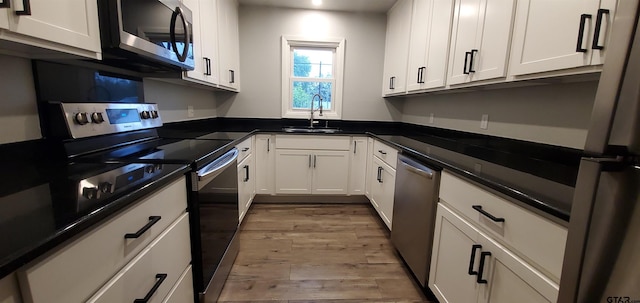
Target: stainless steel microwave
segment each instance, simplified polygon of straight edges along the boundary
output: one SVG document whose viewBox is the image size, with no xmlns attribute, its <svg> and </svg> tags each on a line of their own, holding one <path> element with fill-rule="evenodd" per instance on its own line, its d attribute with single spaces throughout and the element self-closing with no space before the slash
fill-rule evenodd
<svg viewBox="0 0 640 303">
<path fill-rule="evenodd" d="M 109 65 L 145 73 L 174 72 L 194 69 L 192 20 L 192 12 L 178 0 L 98 0 L 103 62 Z"/>
</svg>

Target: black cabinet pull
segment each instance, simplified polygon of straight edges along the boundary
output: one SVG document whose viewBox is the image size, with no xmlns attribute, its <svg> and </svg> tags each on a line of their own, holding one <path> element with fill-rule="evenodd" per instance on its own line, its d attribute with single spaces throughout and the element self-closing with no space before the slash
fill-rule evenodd
<svg viewBox="0 0 640 303">
<path fill-rule="evenodd" d="M 581 14 L 579 30 L 577 42 L 576 52 L 587 52 L 587 49 L 582 47 L 584 35 L 586 20 L 592 18 L 592 15 L 588 14 Z"/>
<path fill-rule="evenodd" d="M 10 4 L 11 0 L 2 0 L 4 1 L 0 2 L 0 8 L 10 8 Z"/>
<path fill-rule="evenodd" d="M 310 155 L 308 155 L 308 163 L 309 161 L 308 165 L 310 169 L 311 168 L 312 160 L 311 161 L 312 156 Z"/>
<path fill-rule="evenodd" d="M 603 15 L 605 14 L 609 15 L 610 14 L 610 10 L 606 9 L 599 9 L 597 15 L 596 19 L 596 23 L 594 32 L 594 36 L 592 44 L 592 49 L 602 50 L 605 47 L 598 45 L 601 31 L 601 29 L 603 19 Z"/>
<path fill-rule="evenodd" d="M 317 157 L 315 154 L 313 157 L 313 168 L 316 168 Z"/>
<path fill-rule="evenodd" d="M 268 138 L 267 141 L 267 152 L 270 152 L 270 138 Z"/>
<path fill-rule="evenodd" d="M 472 208 L 490 219 L 495 222 L 505 222 L 505 219 L 503 218 L 499 218 L 492 215 L 484 210 L 483 210 L 481 205 L 473 205 Z"/>
<path fill-rule="evenodd" d="M 482 246 L 477 244 L 473 244 L 472 247 L 469 265 L 468 274 L 471 275 L 478 275 L 478 272 L 473 270 L 476 254 L 476 250 L 482 248 Z"/>
<path fill-rule="evenodd" d="M 383 168 L 379 166 L 378 169 L 377 176 L 377 180 L 379 183 L 383 183 L 382 176 L 382 174 Z"/>
<path fill-rule="evenodd" d="M 209 58 L 205 57 L 204 56 L 205 66 L 205 70 L 204 75 L 210 76 L 211 74 L 211 60 Z"/>
<path fill-rule="evenodd" d="M 136 299 L 135 298 L 134 303 L 147 303 L 158 289 L 167 277 L 167 274 L 163 273 L 158 273 L 155 277 L 157 280 L 153 286 L 143 299 Z"/>
<path fill-rule="evenodd" d="M 150 216 L 149 218 L 149 222 L 139 230 L 135 233 L 129 233 L 125 234 L 124 238 L 127 239 L 132 239 L 138 238 L 148 230 L 154 225 L 161 219 L 161 216 Z"/>
<path fill-rule="evenodd" d="M 242 152 L 245 152 L 249 150 L 251 148 L 248 147 L 246 147 L 242 149 Z"/>
<path fill-rule="evenodd" d="M 189 50 L 190 38 L 188 31 L 188 26 L 185 18 L 180 8 L 176 7 L 175 11 L 172 14 L 170 24 L 170 37 L 171 45 L 177 57 L 180 62 L 184 62 L 187 58 Z M 183 27 L 185 31 L 185 35 L 184 48 L 182 53 L 180 53 L 177 47 L 176 32 L 176 22 L 179 15 Z"/>
<path fill-rule="evenodd" d="M 383 155 L 386 155 L 388 153 L 384 152 L 386 151 L 380 150 L 378 152 Z"/>
<path fill-rule="evenodd" d="M 465 57 L 463 69 L 463 74 L 467 74 L 468 76 L 469 72 L 467 70 L 468 60 L 469 62 L 469 57 L 471 54 L 471 52 L 465 52 Z"/>
<path fill-rule="evenodd" d="M 19 11 L 20 10 L 16 10 L 15 13 L 17 15 L 31 15 L 30 0 L 22 0 L 23 5 L 23 9 Z M 8 2 L 11 0 L 5 0 Z"/>
<path fill-rule="evenodd" d="M 354 154 L 356 154 L 357 146 L 357 141 L 354 141 Z"/>
<path fill-rule="evenodd" d="M 474 58 L 478 51 L 477 49 L 472 49 L 470 53 L 469 71 L 469 73 L 473 73 L 477 72 L 473 69 L 474 63 Z"/>
<path fill-rule="evenodd" d="M 245 170 L 245 177 L 243 181 L 244 182 L 250 181 L 249 180 L 249 167 L 248 165 L 244 165 L 243 167 Z"/>
<path fill-rule="evenodd" d="M 426 69 L 426 67 L 420 67 L 419 69 L 418 67 L 417 83 L 419 84 L 423 84 L 424 82 L 424 72 Z"/>
<path fill-rule="evenodd" d="M 487 284 L 488 282 L 487 280 L 483 279 L 484 268 L 485 262 L 485 257 L 490 256 L 491 256 L 491 253 L 489 252 L 481 252 L 480 258 L 479 271 L 478 273 L 476 282 L 480 284 Z"/>
<path fill-rule="evenodd" d="M 395 89 L 395 79 L 396 77 L 394 76 L 392 77 L 390 77 L 390 82 L 389 89 Z"/>
<path fill-rule="evenodd" d="M 235 84 L 235 71 L 233 70 L 229 70 L 230 74 L 230 79 L 229 83 L 233 84 L 234 82 Z"/>
</svg>

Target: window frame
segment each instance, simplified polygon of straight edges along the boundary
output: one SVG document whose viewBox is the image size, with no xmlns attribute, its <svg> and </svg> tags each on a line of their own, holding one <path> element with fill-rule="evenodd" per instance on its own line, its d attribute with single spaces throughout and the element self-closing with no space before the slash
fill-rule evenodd
<svg viewBox="0 0 640 303">
<path fill-rule="evenodd" d="M 331 81 L 333 89 L 331 99 L 331 110 L 323 110 L 323 115 L 321 118 L 316 110 L 314 114 L 314 119 L 332 120 L 341 119 L 342 111 L 343 78 L 344 64 L 344 56 L 345 38 L 314 38 L 294 36 L 282 36 L 282 118 L 293 118 L 310 119 L 310 109 L 294 109 L 292 92 L 293 88 L 293 81 L 302 78 L 293 76 L 293 48 L 326 49 L 330 49 L 334 51 L 333 74 L 333 80 Z M 318 80 L 314 82 L 329 82 L 327 78 L 303 78 L 306 80 Z"/>
</svg>

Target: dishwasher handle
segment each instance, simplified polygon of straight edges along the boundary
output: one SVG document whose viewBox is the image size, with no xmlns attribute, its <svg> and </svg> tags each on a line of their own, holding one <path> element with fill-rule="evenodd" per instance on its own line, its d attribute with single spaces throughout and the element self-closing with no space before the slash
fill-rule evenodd
<svg viewBox="0 0 640 303">
<path fill-rule="evenodd" d="M 433 175 L 434 175 L 433 171 L 429 170 L 420 169 L 415 167 L 404 161 L 400 160 L 401 163 L 405 169 L 409 171 L 424 177 L 428 179 L 433 179 Z"/>
</svg>

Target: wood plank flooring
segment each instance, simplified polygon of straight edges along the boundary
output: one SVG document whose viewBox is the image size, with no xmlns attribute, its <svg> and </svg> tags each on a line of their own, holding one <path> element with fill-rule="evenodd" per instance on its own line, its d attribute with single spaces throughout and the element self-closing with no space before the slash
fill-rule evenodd
<svg viewBox="0 0 640 303">
<path fill-rule="evenodd" d="M 296 303 L 309 302 L 332 303 L 371 302 L 430 302 L 416 284 L 390 244 L 388 232 L 371 206 L 364 204 L 254 204 L 244 220 L 240 235 L 240 252 L 234 264 L 218 302 L 281 302 Z"/>
</svg>

